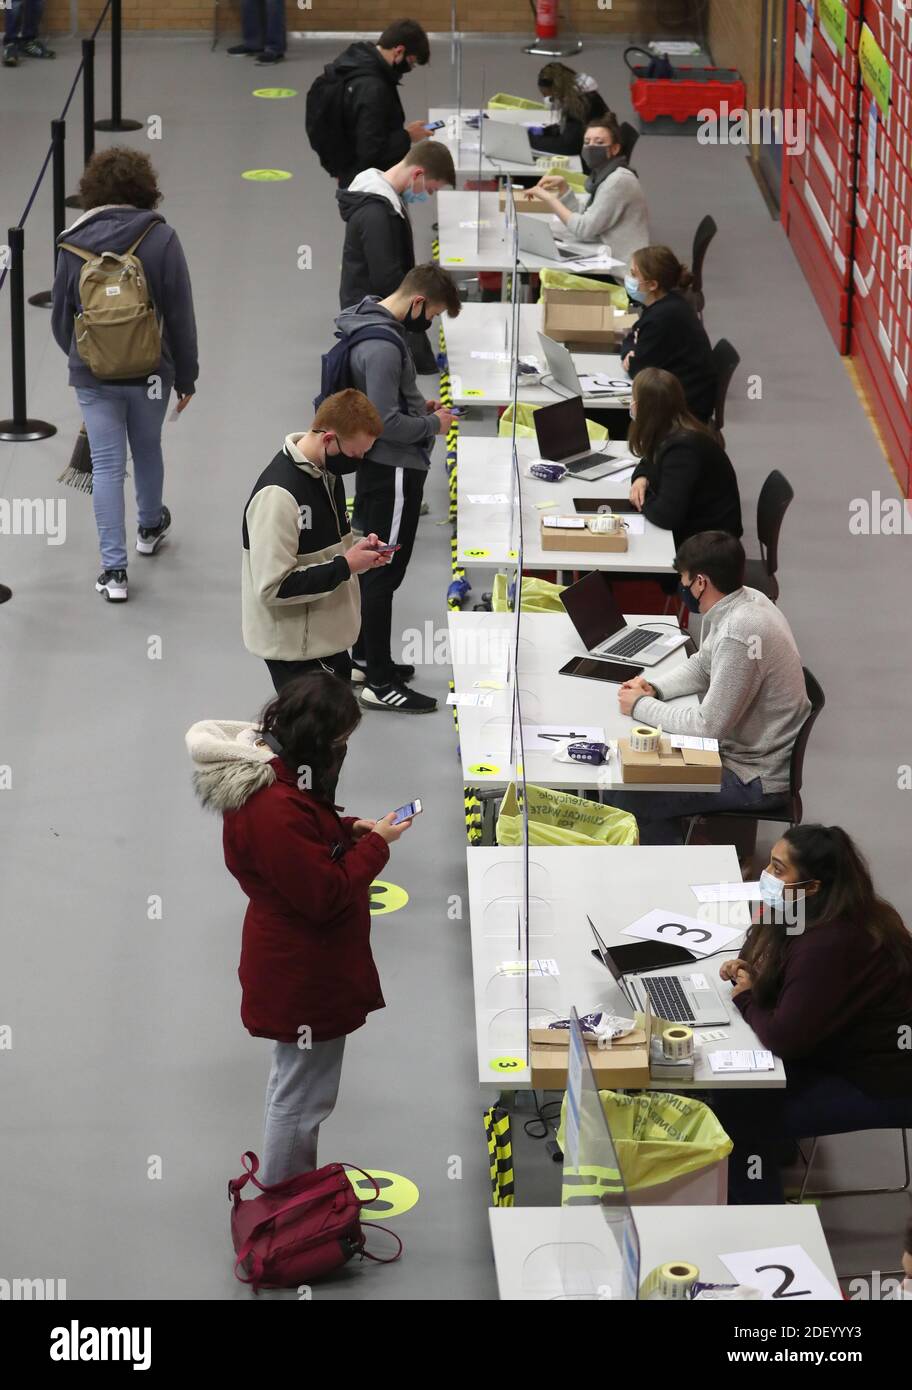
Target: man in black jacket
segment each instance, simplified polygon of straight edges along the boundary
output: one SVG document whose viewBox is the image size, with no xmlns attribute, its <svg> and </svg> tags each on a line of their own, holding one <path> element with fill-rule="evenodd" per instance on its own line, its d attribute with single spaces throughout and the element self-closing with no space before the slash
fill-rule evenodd
<svg viewBox="0 0 912 1390">
<path fill-rule="evenodd" d="M 351 44 L 326 70 L 328 75 L 336 75 L 345 81 L 343 145 L 346 151 L 339 179 L 340 187 L 346 188 L 356 174 L 371 167 L 385 169 L 402 159 L 412 143 L 425 139 L 428 133 L 426 125 L 419 120 L 406 125 L 398 90 L 399 80 L 416 65 L 427 65 L 430 54 L 429 40 L 421 25 L 410 19 L 398 19 L 387 26 L 376 43 L 362 41 Z"/>
</svg>

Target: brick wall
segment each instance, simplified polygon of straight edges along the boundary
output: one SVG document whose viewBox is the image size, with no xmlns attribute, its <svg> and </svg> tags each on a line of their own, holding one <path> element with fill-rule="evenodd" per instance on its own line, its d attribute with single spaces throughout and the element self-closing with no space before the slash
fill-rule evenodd
<svg viewBox="0 0 912 1390">
<path fill-rule="evenodd" d="M 310 0 L 310 10 L 299 9 L 295 0 L 286 0 L 288 28 L 301 31 L 340 30 L 376 36 L 387 21 L 404 14 L 414 14 L 431 31 L 449 31 L 451 20 L 450 0 L 424 0 L 410 8 L 406 0 L 317 0 Z M 660 32 L 672 36 L 681 24 L 683 33 L 689 35 L 688 18 L 693 7 L 692 0 L 611 0 L 611 8 L 599 9 L 598 0 L 563 0 L 562 6 L 576 29 L 585 34 L 652 36 Z M 210 30 L 213 24 L 214 2 L 199 3 L 189 0 L 122 0 L 125 30 Z M 457 27 L 466 32 L 532 32 L 532 17 L 527 0 L 458 0 Z M 45 24 L 50 32 L 68 32 L 70 27 L 70 0 L 45 0 Z M 103 0 L 78 0 L 78 20 L 81 33 L 91 31 L 103 6 Z M 238 30 L 239 0 L 220 0 L 220 25 L 223 35 Z M 755 0 L 720 0 L 731 8 L 753 4 Z"/>
</svg>

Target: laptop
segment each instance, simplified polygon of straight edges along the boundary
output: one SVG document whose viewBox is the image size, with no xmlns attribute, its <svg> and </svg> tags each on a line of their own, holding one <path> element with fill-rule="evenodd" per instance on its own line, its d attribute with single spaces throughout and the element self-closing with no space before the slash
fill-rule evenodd
<svg viewBox="0 0 912 1390">
<path fill-rule="evenodd" d="M 591 248 L 580 247 L 558 241 L 546 217 L 537 214 L 519 213 L 517 217 L 519 247 L 522 252 L 556 262 L 562 259 L 577 259 L 584 255 L 591 254 Z"/>
<path fill-rule="evenodd" d="M 599 569 L 561 591 L 560 598 L 576 630 L 591 655 L 603 659 L 628 662 L 633 657 L 644 666 L 655 665 L 689 640 L 686 634 L 672 628 L 662 632 L 645 627 L 631 627 L 627 625 L 614 597 L 607 573 Z"/>
<path fill-rule="evenodd" d="M 584 394 L 590 397 L 600 396 L 619 401 L 628 398 L 632 390 L 632 384 L 619 379 L 616 383 L 603 386 L 592 382 L 590 387 L 584 392 L 571 354 L 565 345 L 539 332 L 538 336 L 549 370 L 556 383 L 565 388 L 570 394 L 582 397 Z"/>
<path fill-rule="evenodd" d="M 702 983 L 694 985 L 693 976 L 661 975 L 641 975 L 631 971 L 625 973 L 590 919 L 586 917 L 596 943 L 598 957 L 613 976 L 628 1003 L 638 1011 L 655 1014 L 668 1021 L 699 1027 L 725 1026 L 731 1023 L 730 1013 L 715 989 L 698 969 L 694 974 Z"/>
<path fill-rule="evenodd" d="M 482 133 L 483 155 L 495 161 L 534 166 L 536 153 L 532 148 L 528 131 L 524 126 L 504 121 L 498 121 L 492 118 L 485 120 Z"/>
<path fill-rule="evenodd" d="M 571 475 L 593 480 L 630 469 L 630 459 L 617 459 L 599 451 L 593 451 L 589 440 L 587 424 L 581 397 L 574 396 L 533 411 L 533 418 L 541 459 L 563 463 Z"/>
</svg>

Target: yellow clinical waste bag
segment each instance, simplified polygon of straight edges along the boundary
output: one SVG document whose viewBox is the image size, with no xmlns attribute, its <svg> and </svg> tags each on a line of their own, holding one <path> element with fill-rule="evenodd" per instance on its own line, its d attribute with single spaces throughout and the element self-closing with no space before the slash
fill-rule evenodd
<svg viewBox="0 0 912 1390">
<path fill-rule="evenodd" d="M 638 831 L 635 817 L 629 813 L 558 790 L 527 784 L 526 789 L 529 844 L 535 846 L 602 846 L 637 845 Z M 522 844 L 522 816 L 514 783 L 509 785 L 500 806 L 496 824 L 496 842 L 503 846 L 517 846 Z"/>
<path fill-rule="evenodd" d="M 526 613 L 561 613 L 565 611 L 559 596 L 565 586 L 532 576 L 522 578 L 521 599 L 522 611 Z M 507 575 L 499 573 L 495 575 L 492 591 L 492 611 L 496 613 L 504 613 L 512 611 L 509 604 L 509 587 Z"/>
<path fill-rule="evenodd" d="M 516 438 L 535 438 L 535 431 L 533 419 L 535 411 L 542 407 L 523 404 L 518 404 L 516 408 Z M 502 414 L 498 426 L 498 436 L 503 437 L 512 437 L 513 408 L 511 404 Z M 587 426 L 590 443 L 604 442 L 608 437 L 608 432 L 606 428 L 587 418 Z"/>
<path fill-rule="evenodd" d="M 497 93 L 489 101 L 487 105 L 489 110 L 506 109 L 518 109 L 534 111 L 546 111 L 550 109 L 544 104 L 534 100 L 503 93 Z"/>
<path fill-rule="evenodd" d="M 613 307 L 623 311 L 627 311 L 629 299 L 626 289 L 622 286 L 555 269 L 546 268 L 540 271 L 540 290 L 555 289 L 598 292 L 608 294 Z"/>
</svg>

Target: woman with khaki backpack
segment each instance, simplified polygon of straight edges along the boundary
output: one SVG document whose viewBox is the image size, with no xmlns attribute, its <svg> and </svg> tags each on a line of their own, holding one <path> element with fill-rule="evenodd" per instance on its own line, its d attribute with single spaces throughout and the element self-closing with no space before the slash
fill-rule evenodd
<svg viewBox="0 0 912 1390">
<path fill-rule="evenodd" d="M 78 191 L 85 212 L 57 239 L 60 248 L 53 294 L 52 325 L 57 344 L 68 354 L 70 384 L 75 387 L 91 449 L 94 508 L 103 568 L 94 587 L 109 601 L 124 602 L 128 597 L 124 491 L 128 443 L 132 459 L 138 516 L 136 550 L 147 557 L 155 554 L 170 529 L 171 515 L 163 503 L 163 463 L 161 435 L 172 387 L 178 396 L 176 411 L 182 411 L 193 397 L 198 372 L 197 337 L 189 273 L 178 237 L 155 209 L 161 199 L 155 172 L 146 154 L 119 146 L 97 152 L 86 167 Z"/>
</svg>

